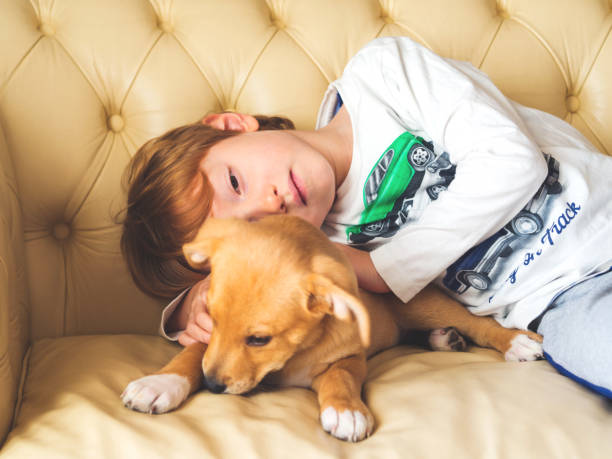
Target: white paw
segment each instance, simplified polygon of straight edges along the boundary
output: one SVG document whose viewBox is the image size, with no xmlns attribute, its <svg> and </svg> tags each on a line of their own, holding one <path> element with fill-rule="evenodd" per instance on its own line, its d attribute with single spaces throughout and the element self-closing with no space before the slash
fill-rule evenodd
<svg viewBox="0 0 612 459">
<path fill-rule="evenodd" d="M 142 377 L 129 383 L 121 396 L 122 401 L 127 408 L 137 411 L 154 414 L 165 413 L 177 407 L 188 397 L 190 387 L 187 378 L 174 374 L 160 374 Z"/>
<path fill-rule="evenodd" d="M 373 422 L 368 420 L 366 416 L 361 412 L 356 410 L 345 410 L 339 413 L 336 409 L 330 406 L 325 409 L 321 414 L 320 419 L 323 429 L 335 437 L 342 440 L 355 442 L 362 440 L 371 434 L 373 427 Z"/>
<path fill-rule="evenodd" d="M 506 361 L 532 361 L 542 359 L 543 355 L 542 344 L 530 338 L 524 334 L 518 334 L 511 342 L 511 346 L 504 355 Z"/>
</svg>

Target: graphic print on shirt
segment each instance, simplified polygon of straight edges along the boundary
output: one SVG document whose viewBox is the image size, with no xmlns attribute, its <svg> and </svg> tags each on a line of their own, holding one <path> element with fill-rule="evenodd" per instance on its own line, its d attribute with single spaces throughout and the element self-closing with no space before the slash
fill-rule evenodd
<svg viewBox="0 0 612 459">
<path fill-rule="evenodd" d="M 404 225 L 410 221 L 416 221 L 428 203 L 437 199 L 440 193 L 445 191 L 454 178 L 456 166 L 450 162 L 449 155 L 445 152 L 439 155 L 434 154 L 433 144 L 408 132 L 404 132 L 393 141 L 380 158 L 370 172 L 363 188 L 363 201 L 365 209 L 362 213 L 359 224 L 350 226 L 346 229 L 347 242 L 354 244 L 363 244 L 377 237 L 390 238 Z"/>
<path fill-rule="evenodd" d="M 551 206 L 552 202 L 545 204 L 554 195 L 559 195 L 563 189 L 559 181 L 559 162 L 549 154 L 544 154 L 548 167 L 548 174 L 544 182 L 533 197 L 519 213 L 499 231 L 478 245 L 472 248 L 451 265 L 447 269 L 442 281 L 443 286 L 458 294 L 462 294 L 471 288 L 483 292 L 491 289 L 497 280 L 490 275 L 494 268 L 513 254 L 525 248 L 528 244 L 532 243 L 535 236 L 542 232 L 547 211 Z M 533 253 L 528 253 L 523 264 L 527 265 L 542 252 L 541 249 Z M 511 283 L 515 283 L 516 269 L 505 279 Z M 542 238 L 542 244 L 546 243 L 544 234 Z M 575 215 L 580 208 L 572 210 Z M 488 297 L 490 302 L 494 295 Z"/>
</svg>

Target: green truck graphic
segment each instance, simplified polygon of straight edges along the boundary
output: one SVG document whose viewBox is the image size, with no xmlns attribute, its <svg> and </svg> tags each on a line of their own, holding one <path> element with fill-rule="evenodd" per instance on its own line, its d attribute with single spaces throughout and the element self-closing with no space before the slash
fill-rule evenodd
<svg viewBox="0 0 612 459">
<path fill-rule="evenodd" d="M 389 237 L 396 233 L 408 220 L 415 195 L 420 188 L 426 172 L 437 174 L 441 180 L 425 189 L 430 199 L 435 200 L 440 192 L 444 190 L 454 177 L 455 167 L 448 159 L 448 154 L 444 153 L 436 158 L 432 145 L 420 137 L 415 136 L 409 132 L 405 132 L 395 139 L 376 163 L 365 182 L 363 193 L 364 209 L 359 224 L 347 227 L 346 234 L 349 243 L 364 243 L 376 237 Z"/>
</svg>

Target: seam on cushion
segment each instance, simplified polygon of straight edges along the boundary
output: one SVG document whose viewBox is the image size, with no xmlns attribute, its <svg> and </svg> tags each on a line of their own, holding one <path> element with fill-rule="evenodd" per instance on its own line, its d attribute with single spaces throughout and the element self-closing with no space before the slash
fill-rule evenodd
<svg viewBox="0 0 612 459">
<path fill-rule="evenodd" d="M 500 20 L 496 30 L 487 47 L 478 65 L 478 68 L 481 69 L 491 49 L 501 30 L 504 20 Z"/>
<path fill-rule="evenodd" d="M 221 107 L 223 107 L 222 99 L 211 82 L 212 81 L 199 63 L 188 49 L 183 43 L 177 36 L 176 34 L 172 34 L 172 36 L 186 55 L 192 62 L 205 80 L 208 84 L 211 90 L 217 99 L 218 105 Z"/>
<path fill-rule="evenodd" d="M 8 279 L 8 275 L 9 269 L 7 263 L 1 255 L 0 258 L 0 267 L 6 274 Z M 0 216 L 0 222 L 2 222 L 4 227 L 7 222 L 6 218 L 3 217 L 5 216 Z"/>
<path fill-rule="evenodd" d="M 24 243 L 28 243 L 32 241 L 35 241 L 49 237 L 51 234 L 51 230 L 30 230 L 28 231 L 24 231 Z"/>
<path fill-rule="evenodd" d="M 413 29 L 409 27 L 401 22 L 394 21 L 393 24 L 398 26 L 410 34 L 413 37 L 417 39 L 415 40 L 433 52 L 436 52 L 434 48 L 422 35 L 418 33 Z M 387 24 L 384 24 L 381 28 L 376 36 L 378 37 L 380 33 L 382 33 L 383 29 L 385 28 Z"/>
<path fill-rule="evenodd" d="M 33 50 L 37 45 L 43 37 L 42 36 L 37 38 L 31 46 L 24 54 L 19 60 L 8 76 L 4 83 L 0 87 L 0 98 L 5 88 L 8 86 L 8 85 L 17 71 L 21 66 L 27 57 L 31 54 Z"/>
<path fill-rule="evenodd" d="M 269 46 L 272 41 L 276 36 L 279 33 L 280 29 L 277 29 L 271 36 L 268 40 L 264 45 L 256 57 L 249 69 L 238 91 L 235 100 L 233 101 L 233 105 L 235 108 L 242 93 L 252 73 L 264 52 Z"/>
<path fill-rule="evenodd" d="M 283 31 L 312 62 L 327 82 L 329 84 L 332 80 L 325 72 L 321 64 L 312 54 L 293 34 L 289 33 L 288 29 L 283 29 Z"/>
<path fill-rule="evenodd" d="M 8 177 L 7 174 L 4 174 L 5 178 L 5 182 L 7 186 L 7 187 L 12 193 L 12 197 L 15 198 L 18 203 L 19 203 L 18 194 L 16 189 L 11 182 Z"/>
<path fill-rule="evenodd" d="M 577 112 L 572 115 L 579 118 L 580 118 L 588 129 L 592 136 L 598 141 L 600 145 L 599 148 L 601 148 L 605 154 L 610 155 L 605 146 L 605 145 L 593 129 L 589 124 L 584 117 L 583 117 Z"/>
<path fill-rule="evenodd" d="M 147 62 L 149 58 L 164 34 L 163 32 L 160 32 L 158 36 L 154 41 L 150 48 L 146 53 L 135 72 L 133 77 L 131 81 L 126 89 L 125 93 L 119 105 L 119 113 L 122 113 L 125 102 L 130 94 L 130 93 L 144 66 Z"/>
<path fill-rule="evenodd" d="M 113 223 L 106 225 L 97 226 L 93 228 L 78 228 L 78 231 L 82 233 L 93 232 L 91 231 L 109 230 L 116 229 L 117 225 Z M 116 252 L 120 254 L 120 251 Z"/>
<path fill-rule="evenodd" d="M 127 158 L 128 162 L 131 160 L 132 156 L 130 152 L 135 152 L 138 150 L 139 146 L 131 137 L 129 134 L 129 130 L 124 130 L 121 136 L 119 136 L 127 154 Z M 121 177 L 121 182 L 120 182 L 122 190 L 124 189 L 123 174 Z M 130 142 L 131 146 L 127 144 Z"/>
<path fill-rule="evenodd" d="M 111 143 L 105 154 L 105 158 L 101 160 L 101 164 L 95 176 L 91 181 L 87 190 L 82 196 L 82 198 L 72 213 L 73 214 L 67 218 L 71 221 L 74 221 L 83 207 L 85 203 L 95 187 L 104 171 L 110 158 L 116 142 L 118 134 L 115 134 L 113 139 L 111 139 Z M 91 163 L 95 163 L 99 156 L 104 154 L 103 152 L 105 141 L 102 141 L 98 150 L 92 159 Z M 105 135 L 105 139 L 112 135 L 109 130 Z M 77 190 L 81 183 L 79 183 L 73 191 Z"/>
<path fill-rule="evenodd" d="M 66 336 L 67 330 L 68 303 L 68 266 L 66 246 L 65 244 L 61 244 L 62 255 L 63 263 L 64 279 L 63 298 L 64 296 L 63 305 L 63 311 L 62 332 L 62 336 Z"/>
<path fill-rule="evenodd" d="M 524 21 L 520 20 L 516 17 L 513 17 L 508 20 L 513 20 L 525 28 L 529 32 L 530 32 L 549 54 L 557 66 L 564 80 L 567 89 L 570 87 L 570 79 L 561 63 L 560 59 L 558 57 L 554 52 L 546 40 L 528 23 Z"/>
<path fill-rule="evenodd" d="M 379 29 L 377 33 L 375 35 L 376 38 L 379 38 L 380 36 L 387 24 L 383 22 L 383 24 Z"/>
<path fill-rule="evenodd" d="M 25 356 L 23 360 L 19 384 L 12 422 L 11 425 L 11 430 L 14 430 L 16 426 L 18 417 L 23 401 L 23 396 L 24 390 L 29 368 L 31 355 L 33 344 L 29 346 Z"/>
<path fill-rule="evenodd" d="M 609 37 L 612 30 L 612 23 L 611 23 L 597 51 L 591 63 L 589 68 L 584 77 L 579 87 L 576 92 L 576 95 L 579 95 L 587 81 L 604 47 L 607 42 Z"/>
<path fill-rule="evenodd" d="M 87 84 L 91 89 L 95 95 L 102 106 L 105 107 L 106 105 L 102 96 L 97 90 L 95 85 L 84 70 L 79 63 L 74 57 L 66 46 L 56 37 L 52 38 L 57 44 L 66 54 L 66 55 L 70 61 L 74 65 L 76 69 L 81 75 Z"/>
</svg>

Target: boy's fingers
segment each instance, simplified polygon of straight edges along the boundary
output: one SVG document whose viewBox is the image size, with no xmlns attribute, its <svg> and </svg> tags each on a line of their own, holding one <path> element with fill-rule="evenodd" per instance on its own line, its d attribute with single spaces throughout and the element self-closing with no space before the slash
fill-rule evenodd
<svg viewBox="0 0 612 459">
<path fill-rule="evenodd" d="M 197 342 L 197 341 L 185 332 L 182 332 L 178 337 L 178 342 L 183 346 L 188 346 Z"/>
<path fill-rule="evenodd" d="M 208 343 L 210 340 L 210 333 L 202 328 L 196 323 L 189 323 L 184 333 L 187 333 L 194 341 L 192 342 L 197 342 Z"/>
<path fill-rule="evenodd" d="M 213 325 L 211 317 L 207 314 L 203 312 L 200 312 L 195 315 L 195 320 L 196 324 L 200 326 L 203 329 L 210 334 L 211 330 L 212 332 Z"/>
</svg>

